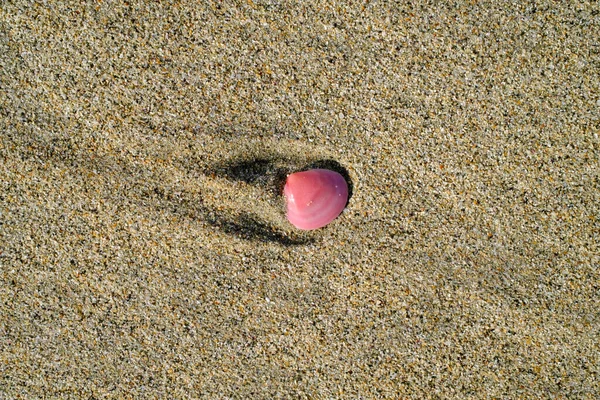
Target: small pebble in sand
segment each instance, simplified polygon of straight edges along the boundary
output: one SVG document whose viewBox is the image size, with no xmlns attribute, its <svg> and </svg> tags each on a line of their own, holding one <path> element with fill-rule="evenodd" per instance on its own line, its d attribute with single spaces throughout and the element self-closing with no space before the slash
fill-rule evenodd
<svg viewBox="0 0 600 400">
<path fill-rule="evenodd" d="M 320 228 L 330 223 L 344 210 L 348 200 L 348 184 L 342 175 L 334 171 L 323 169 L 313 169 L 306 171 L 294 173 L 288 176 L 284 189 L 284 195 L 287 201 L 287 219 L 296 227 L 303 230 L 312 230 Z"/>
</svg>

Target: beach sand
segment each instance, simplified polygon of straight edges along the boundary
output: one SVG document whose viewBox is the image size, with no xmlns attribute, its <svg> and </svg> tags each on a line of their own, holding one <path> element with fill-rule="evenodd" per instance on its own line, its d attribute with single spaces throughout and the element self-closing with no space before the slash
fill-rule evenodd
<svg viewBox="0 0 600 400">
<path fill-rule="evenodd" d="M 600 138 L 600 8 L 596 2 L 571 4 L 541 1 L 535 5 L 504 2 L 320 2 L 254 1 L 217 3 L 128 1 L 40 2 L 17 0 L 0 4 L 0 399 L 244 398 L 249 399 L 599 398 L 600 356 Z M 353 192 L 347 208 L 331 225 L 316 231 L 300 232 L 287 222 L 280 187 L 285 174 L 325 162 L 347 171 Z"/>
</svg>

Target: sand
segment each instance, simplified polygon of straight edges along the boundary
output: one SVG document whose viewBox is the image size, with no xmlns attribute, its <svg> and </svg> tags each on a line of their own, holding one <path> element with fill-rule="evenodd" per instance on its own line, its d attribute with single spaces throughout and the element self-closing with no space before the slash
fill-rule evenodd
<svg viewBox="0 0 600 400">
<path fill-rule="evenodd" d="M 251 399 L 600 398 L 600 139 L 600 8 L 596 2 L 447 2 L 330 2 L 246 1 L 240 2 L 48 1 L 13 0 L 0 3 L 0 399 L 244 398 Z M 287 221 L 280 191 L 281 175 L 326 162 L 346 170 L 354 190 L 347 209 L 331 225 L 316 231 L 298 232 Z"/>
</svg>

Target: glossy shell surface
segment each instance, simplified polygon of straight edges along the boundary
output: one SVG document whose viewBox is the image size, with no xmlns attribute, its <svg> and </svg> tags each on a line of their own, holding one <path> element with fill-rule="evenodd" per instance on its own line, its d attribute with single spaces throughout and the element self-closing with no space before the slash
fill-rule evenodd
<svg viewBox="0 0 600 400">
<path fill-rule="evenodd" d="M 320 228 L 330 223 L 344 210 L 348 200 L 348 184 L 342 175 L 334 171 L 323 169 L 314 169 L 290 174 L 287 178 L 283 193 L 287 202 L 287 219 L 296 227 L 303 230 L 312 230 Z"/>
</svg>

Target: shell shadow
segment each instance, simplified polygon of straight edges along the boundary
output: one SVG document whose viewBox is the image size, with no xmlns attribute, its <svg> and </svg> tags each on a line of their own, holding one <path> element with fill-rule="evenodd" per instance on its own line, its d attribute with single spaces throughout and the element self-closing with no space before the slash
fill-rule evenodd
<svg viewBox="0 0 600 400">
<path fill-rule="evenodd" d="M 255 214 L 243 211 L 235 213 L 228 209 L 220 210 L 205 205 L 200 193 L 183 193 L 176 197 L 169 192 L 159 187 L 149 187 L 142 193 L 143 204 L 153 203 L 159 208 L 189 219 L 205 221 L 212 226 L 230 235 L 245 239 L 266 242 L 275 242 L 285 246 L 293 246 L 310 244 L 314 242 L 314 238 L 306 237 L 293 233 L 289 234 L 272 226 Z"/>
<path fill-rule="evenodd" d="M 223 163 L 218 165 L 210 170 L 209 172 L 226 178 L 230 180 L 239 181 L 264 187 L 271 195 L 276 196 L 281 195 L 288 175 L 292 173 L 313 169 L 328 169 L 339 173 L 346 181 L 348 185 L 348 199 L 347 206 L 353 194 L 354 186 L 347 169 L 338 162 L 334 160 L 329 159 L 313 161 L 307 164 L 301 164 L 290 159 L 282 157 L 270 157 L 268 158 L 245 159 Z"/>
<path fill-rule="evenodd" d="M 265 242 L 275 242 L 285 246 L 293 246 L 310 244 L 314 242 L 313 238 L 292 237 L 276 230 L 271 226 L 254 215 L 249 213 L 242 213 L 233 218 L 223 213 L 216 214 L 213 210 L 211 217 L 206 219 L 210 224 L 220 229 L 226 233 L 249 240 L 257 240 Z"/>
<path fill-rule="evenodd" d="M 285 182 L 286 177 L 290 173 L 290 169 L 286 166 L 291 162 L 287 159 L 278 157 L 273 157 L 269 158 L 245 159 L 234 161 L 229 161 L 218 165 L 210 169 L 210 173 L 221 176 L 233 181 L 242 181 L 246 183 L 260 186 L 266 189 L 270 195 L 274 197 L 280 194 L 279 188 L 281 181 Z"/>
<path fill-rule="evenodd" d="M 288 157 L 277 155 L 271 155 L 266 157 L 252 158 L 243 157 L 236 159 L 232 159 L 215 164 L 204 172 L 208 175 L 223 177 L 231 181 L 239 181 L 260 187 L 274 199 L 283 206 L 282 196 L 287 176 L 292 173 L 316 168 L 327 169 L 340 173 L 348 184 L 348 197 L 347 206 L 353 194 L 354 186 L 347 169 L 338 162 L 331 159 L 326 159 L 310 161 L 305 160 L 295 160 Z M 230 234 L 237 235 L 249 240 L 255 240 L 275 242 L 289 246 L 313 243 L 315 238 L 292 234 L 291 236 L 279 230 L 267 221 L 262 220 L 258 215 L 247 213 L 241 213 L 234 217 L 224 213 L 218 214 L 212 211 L 213 218 L 208 219 L 209 223 Z"/>
</svg>

